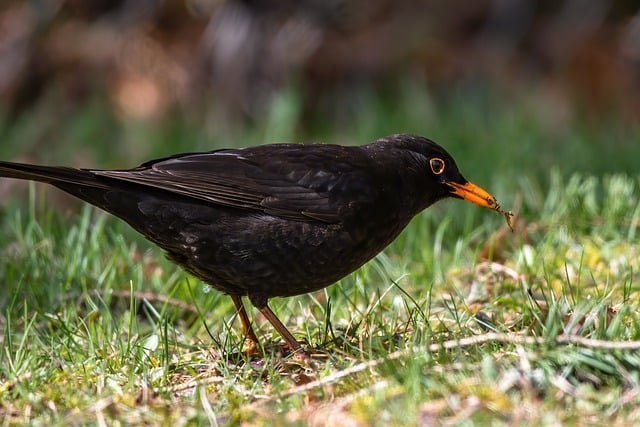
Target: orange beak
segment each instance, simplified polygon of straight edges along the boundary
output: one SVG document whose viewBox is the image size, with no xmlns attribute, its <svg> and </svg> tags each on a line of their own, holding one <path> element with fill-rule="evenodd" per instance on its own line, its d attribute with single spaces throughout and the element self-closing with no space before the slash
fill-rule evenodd
<svg viewBox="0 0 640 427">
<path fill-rule="evenodd" d="M 480 187 L 470 182 L 464 184 L 460 184 L 456 182 L 447 181 L 446 184 L 452 187 L 452 193 L 462 198 L 463 199 L 481 206 L 492 209 L 505 216 L 508 226 L 513 230 L 511 222 L 512 212 L 503 210 L 498 203 L 495 197 Z"/>
<path fill-rule="evenodd" d="M 453 188 L 452 193 L 468 201 L 491 209 L 495 209 L 499 206 L 495 197 L 480 187 L 470 182 L 463 184 L 456 183 L 456 182 L 449 181 L 445 183 Z"/>
</svg>

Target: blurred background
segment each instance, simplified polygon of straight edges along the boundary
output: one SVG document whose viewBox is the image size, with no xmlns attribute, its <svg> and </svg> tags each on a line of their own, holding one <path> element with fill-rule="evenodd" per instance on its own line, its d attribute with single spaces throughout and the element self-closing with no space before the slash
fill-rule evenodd
<svg viewBox="0 0 640 427">
<path fill-rule="evenodd" d="M 153 157 L 177 152 L 285 141 L 315 141 L 360 144 L 390 133 L 411 132 L 431 137 L 449 149 L 468 172 L 490 182 L 497 173 L 509 176 L 525 171 L 545 181 L 549 170 L 635 173 L 640 146 L 638 123 L 640 116 L 640 6 L 637 1 L 575 0 L 553 1 L 502 0 L 452 1 L 386 0 L 121 0 L 117 1 L 47 0 L 3 0 L 0 9 L 0 155 L 3 159 L 63 163 L 79 166 L 128 167 Z"/>
<path fill-rule="evenodd" d="M 640 0 L 0 0 L 0 159 L 91 168 L 127 168 L 168 154 L 279 142 L 321 142 L 359 145 L 393 133 L 415 133 L 436 140 L 452 154 L 464 176 L 494 194 L 503 207 L 516 212 L 514 234 L 497 213 L 455 200 L 441 202 L 418 217 L 387 251 L 338 285 L 306 297 L 273 300 L 272 306 L 294 331 L 331 352 L 323 375 L 365 360 L 377 361 L 364 372 L 302 395 L 313 375 L 282 363 L 234 362 L 243 341 L 237 324 L 222 327 L 235 310 L 229 298 L 187 277 L 123 222 L 95 212 L 59 190 L 0 178 L 0 417 L 48 425 L 120 417 L 130 424 L 199 415 L 202 420 L 278 424 L 268 413 L 319 420 L 325 413 L 354 423 L 370 414 L 398 423 L 451 424 L 532 419 L 532 425 L 605 419 L 618 426 L 638 417 L 638 353 L 584 346 L 527 346 L 477 345 L 446 351 L 405 353 L 397 367 L 379 362 L 395 350 L 495 330 L 551 340 L 559 334 L 624 343 L 640 337 L 638 312 L 640 204 Z M 220 376 L 232 379 L 231 383 L 207 382 Z M 276 332 L 264 324 L 260 338 Z M 272 379 L 284 372 L 282 386 Z"/>
</svg>

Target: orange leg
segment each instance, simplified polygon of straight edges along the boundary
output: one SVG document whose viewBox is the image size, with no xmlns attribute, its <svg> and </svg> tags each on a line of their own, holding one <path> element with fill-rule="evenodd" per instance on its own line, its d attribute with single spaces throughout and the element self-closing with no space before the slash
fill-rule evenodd
<svg viewBox="0 0 640 427">
<path fill-rule="evenodd" d="M 282 337 L 287 344 L 293 352 L 303 352 L 301 344 L 297 341 L 291 333 L 266 304 L 264 307 L 258 307 L 259 310 L 263 315 L 273 326 Z"/>
<path fill-rule="evenodd" d="M 251 325 L 251 322 L 248 316 L 244 305 L 240 296 L 236 295 L 231 295 L 232 300 L 236 308 L 238 315 L 240 319 L 242 330 L 245 340 L 245 347 L 244 351 L 248 353 L 255 353 L 259 346 L 259 341 Z"/>
</svg>

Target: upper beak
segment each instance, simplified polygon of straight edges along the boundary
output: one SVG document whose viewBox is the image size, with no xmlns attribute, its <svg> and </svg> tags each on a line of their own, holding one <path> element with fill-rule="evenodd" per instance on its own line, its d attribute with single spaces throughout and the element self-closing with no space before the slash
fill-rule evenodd
<svg viewBox="0 0 640 427">
<path fill-rule="evenodd" d="M 480 187 L 470 182 L 467 182 L 463 184 L 451 181 L 446 181 L 444 182 L 452 188 L 452 193 L 470 202 L 492 209 L 496 211 L 504 216 L 508 226 L 513 232 L 513 228 L 511 219 L 513 216 L 513 212 L 503 210 L 498 203 L 495 197 Z"/>
<path fill-rule="evenodd" d="M 480 187 L 470 182 L 463 184 L 451 181 L 444 182 L 452 188 L 452 193 L 468 201 L 479 205 L 485 207 L 498 210 L 500 208 L 495 197 Z"/>
</svg>

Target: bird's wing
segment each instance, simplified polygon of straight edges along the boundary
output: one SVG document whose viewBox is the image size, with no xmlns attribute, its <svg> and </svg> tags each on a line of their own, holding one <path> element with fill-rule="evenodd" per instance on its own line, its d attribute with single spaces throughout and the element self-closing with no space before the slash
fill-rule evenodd
<svg viewBox="0 0 640 427">
<path fill-rule="evenodd" d="M 378 187 L 370 169 L 366 168 L 367 159 L 358 149 L 327 145 L 316 145 L 311 149 L 298 145 L 282 144 L 175 156 L 146 163 L 135 169 L 119 171 L 92 171 L 97 175 L 130 182 L 168 191 L 185 196 L 229 207 L 259 211 L 284 218 L 309 221 L 314 220 L 330 223 L 338 223 L 354 209 L 375 201 L 378 196 Z"/>
</svg>

